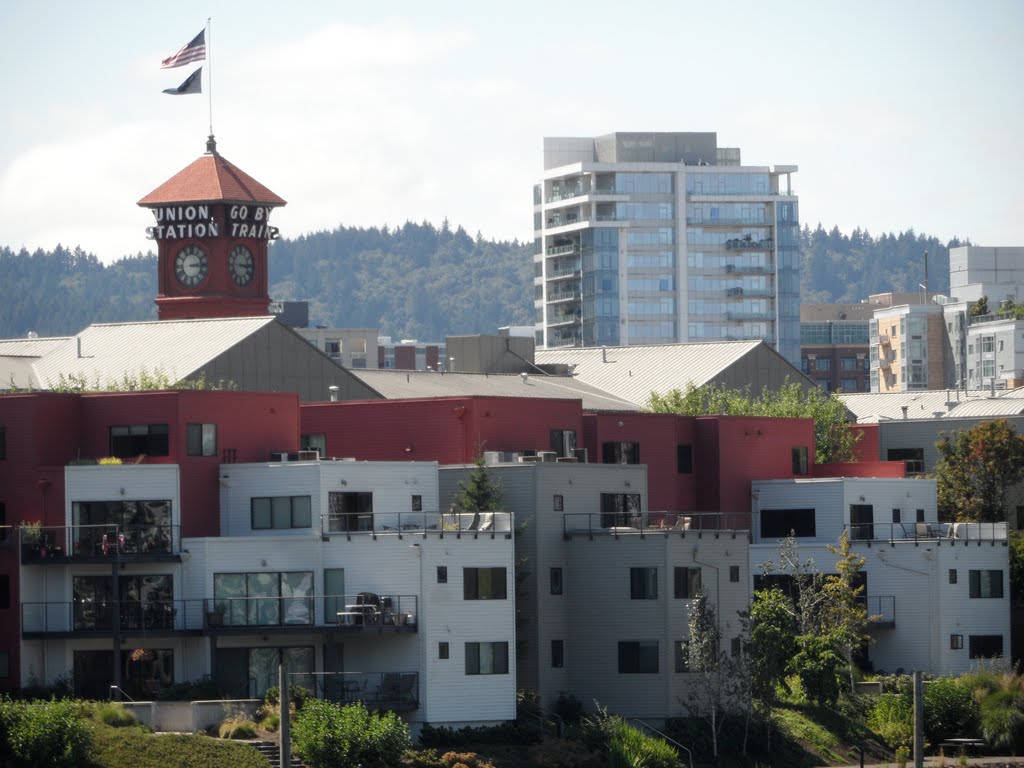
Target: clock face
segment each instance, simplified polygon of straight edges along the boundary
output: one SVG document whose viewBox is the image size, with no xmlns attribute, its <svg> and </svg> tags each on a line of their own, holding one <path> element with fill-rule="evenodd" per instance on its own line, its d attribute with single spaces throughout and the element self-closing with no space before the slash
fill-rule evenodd
<svg viewBox="0 0 1024 768">
<path fill-rule="evenodd" d="M 229 255 L 228 266 L 229 274 L 236 285 L 244 286 L 250 283 L 254 274 L 254 259 L 252 254 L 246 246 L 242 245 L 236 245 L 231 251 Z"/>
<path fill-rule="evenodd" d="M 175 274 L 179 283 L 186 287 L 193 287 L 203 282 L 208 272 L 208 263 L 207 256 L 201 249 L 194 245 L 190 245 L 183 248 L 177 255 L 175 261 Z"/>
</svg>

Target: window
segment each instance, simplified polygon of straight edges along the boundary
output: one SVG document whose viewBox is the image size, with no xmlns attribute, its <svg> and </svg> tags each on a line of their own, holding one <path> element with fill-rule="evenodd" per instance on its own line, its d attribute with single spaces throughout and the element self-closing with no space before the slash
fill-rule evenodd
<svg viewBox="0 0 1024 768">
<path fill-rule="evenodd" d="M 10 608 L 10 576 L 6 574 L 0 574 L 0 609 L 6 609 Z"/>
<path fill-rule="evenodd" d="M 921 523 L 925 522 L 925 513 L 924 509 L 916 509 L 916 522 Z"/>
<path fill-rule="evenodd" d="M 1003 639 L 1002 635 L 969 635 L 969 657 L 972 659 L 1001 657 L 1003 654 Z"/>
<path fill-rule="evenodd" d="M 897 524 L 901 523 L 901 510 L 898 508 L 892 508 L 892 523 Z"/>
<path fill-rule="evenodd" d="M 317 434 L 300 435 L 300 450 L 305 451 L 309 451 L 316 450 L 321 458 L 327 456 L 326 447 L 326 435 L 322 433 L 315 433 Z"/>
<path fill-rule="evenodd" d="M 0 544 L 6 543 L 9 539 L 11 531 L 7 525 L 5 505 L 4 502 L 0 502 Z"/>
<path fill-rule="evenodd" d="M 8 651 L 0 651 L 0 678 L 6 678 L 10 676 L 10 655 Z"/>
<path fill-rule="evenodd" d="M 563 640 L 551 640 L 551 668 L 564 668 L 564 644 Z"/>
<path fill-rule="evenodd" d="M 104 535 L 114 528 L 124 533 L 125 542 L 118 542 L 119 551 L 132 553 L 155 552 L 170 553 L 174 545 L 172 524 L 171 505 L 170 500 L 145 500 L 123 501 L 108 501 L 72 502 L 73 545 L 75 554 L 84 555 L 107 554 L 108 549 L 103 542 Z"/>
<path fill-rule="evenodd" d="M 618 442 L 605 442 L 602 446 L 602 463 L 609 464 L 640 464 L 640 448 L 639 443 L 620 441 Z"/>
<path fill-rule="evenodd" d="M 466 642 L 465 647 L 465 675 L 508 674 L 508 642 Z"/>
<path fill-rule="evenodd" d="M 761 538 L 780 539 L 793 535 L 797 537 L 814 537 L 816 533 L 816 522 L 815 509 L 765 509 L 760 512 L 760 518 Z"/>
<path fill-rule="evenodd" d="M 618 670 L 619 674 L 658 673 L 659 669 L 658 650 L 658 641 L 619 641 L 618 646 Z"/>
<path fill-rule="evenodd" d="M 340 358 L 342 350 L 342 344 L 340 340 L 335 340 L 329 339 L 325 341 L 325 351 L 328 356 L 335 359 Z"/>
<path fill-rule="evenodd" d="M 850 536 L 851 540 L 870 540 L 874 539 L 873 519 L 873 506 L 869 504 L 854 504 L 850 506 Z"/>
<path fill-rule="evenodd" d="M 6 459 L 6 431 L 4 427 L 0 427 L 0 460 Z"/>
<path fill-rule="evenodd" d="M 858 360 L 854 357 L 843 357 L 840 361 L 841 370 L 849 371 L 858 369 Z"/>
<path fill-rule="evenodd" d="M 827 358 L 818 358 L 816 361 L 816 370 L 820 372 L 826 372 L 831 370 L 831 359 Z"/>
<path fill-rule="evenodd" d="M 251 502 L 251 526 L 253 530 L 304 528 L 312 528 L 311 511 L 311 496 L 281 496 L 279 497 L 252 497 Z"/>
<path fill-rule="evenodd" d="M 808 451 L 807 447 L 793 447 L 791 452 L 792 456 L 792 473 L 796 475 L 806 475 L 808 472 Z"/>
<path fill-rule="evenodd" d="M 641 522 L 641 506 L 639 494 L 611 494 L 601 493 L 601 527 L 639 527 Z"/>
<path fill-rule="evenodd" d="M 677 445 L 677 472 L 681 474 L 692 474 L 693 470 L 692 453 L 692 445 L 687 444 L 685 445 Z"/>
<path fill-rule="evenodd" d="M 737 657 L 740 655 L 741 647 L 741 641 L 739 637 L 735 637 L 731 639 L 730 646 L 730 653 L 732 657 Z"/>
<path fill-rule="evenodd" d="M 169 431 L 167 423 L 145 425 L 111 426 L 109 432 L 109 450 L 110 456 L 122 458 L 130 458 L 142 455 L 155 456 L 169 456 Z"/>
<path fill-rule="evenodd" d="M 969 570 L 969 597 L 974 598 L 1003 598 L 1003 574 L 1002 570 Z"/>
<path fill-rule="evenodd" d="M 960 634 L 950 634 L 950 650 L 959 650 L 963 648 L 963 636 Z"/>
<path fill-rule="evenodd" d="M 948 574 L 948 584 L 958 584 L 958 574 L 957 569 L 949 569 Z"/>
<path fill-rule="evenodd" d="M 550 450 L 556 453 L 560 457 L 571 457 L 575 455 L 576 443 L 576 434 L 575 430 L 554 429 L 550 431 Z"/>
<path fill-rule="evenodd" d="M 890 461 L 905 461 L 906 469 L 907 474 L 924 474 L 924 452 L 923 448 L 903 448 L 901 449 L 889 449 L 887 453 L 887 459 Z"/>
<path fill-rule="evenodd" d="M 734 583 L 738 583 L 740 579 L 740 567 L 737 565 L 730 565 L 729 576 L 730 582 Z"/>
<path fill-rule="evenodd" d="M 688 639 L 674 642 L 674 669 L 676 673 L 684 673 L 689 671 L 689 649 L 690 643 Z"/>
<path fill-rule="evenodd" d="M 630 570 L 630 597 L 634 600 L 654 600 L 658 598 L 657 579 L 657 568 L 649 567 L 632 567 Z"/>
<path fill-rule="evenodd" d="M 186 453 L 190 456 L 217 456 L 217 424 L 186 424 Z"/>
<path fill-rule="evenodd" d="M 422 501 L 422 495 L 411 495 L 411 511 L 416 512 L 420 512 L 423 510 Z"/>
<path fill-rule="evenodd" d="M 563 594 L 563 576 L 561 567 L 552 567 L 550 570 L 549 580 L 550 578 L 550 595 L 559 595 Z"/>
<path fill-rule="evenodd" d="M 345 596 L 345 568 L 325 568 L 323 574 L 324 614 L 326 623 L 334 623 L 338 621 L 338 613 L 348 612 L 347 605 L 348 601 Z"/>
<path fill-rule="evenodd" d="M 450 658 L 450 653 L 449 642 L 443 641 L 438 643 L 438 659 L 446 660 Z"/>
<path fill-rule="evenodd" d="M 507 599 L 506 572 L 505 567 L 491 567 L 489 568 L 463 568 L 464 600 L 470 600 Z"/>
<path fill-rule="evenodd" d="M 372 492 L 328 492 L 328 531 L 333 532 L 342 532 L 373 531 L 373 496 Z"/>
<path fill-rule="evenodd" d="M 702 584 L 701 577 L 701 569 L 697 567 L 674 567 L 674 595 L 675 599 L 690 599 L 695 598 L 700 589 Z"/>
<path fill-rule="evenodd" d="M 437 583 L 442 584 L 446 584 L 448 579 L 447 566 L 437 566 L 436 573 Z"/>
<path fill-rule="evenodd" d="M 110 576 L 72 576 L 72 606 L 73 626 L 74 630 L 110 630 L 113 625 L 115 605 L 120 607 L 118 617 L 122 628 L 139 630 L 174 629 L 173 578 L 169 575 L 149 575 L 134 574 L 120 576 L 116 592 L 112 587 Z"/>
<path fill-rule="evenodd" d="M 312 625 L 314 616 L 312 572 L 251 572 L 247 573 L 214 573 L 214 598 L 215 610 L 223 615 L 222 624 L 226 626 L 259 626 Z"/>
<path fill-rule="evenodd" d="M 562 494 L 555 494 L 553 497 L 553 510 L 557 512 L 562 512 L 564 509 L 564 500 Z"/>
</svg>

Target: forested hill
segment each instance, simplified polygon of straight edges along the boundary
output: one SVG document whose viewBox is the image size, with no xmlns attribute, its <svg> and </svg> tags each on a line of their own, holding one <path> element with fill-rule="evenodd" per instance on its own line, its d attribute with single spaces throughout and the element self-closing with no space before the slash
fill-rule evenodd
<svg viewBox="0 0 1024 768">
<path fill-rule="evenodd" d="M 463 229 L 408 223 L 396 229 L 342 227 L 272 244 L 270 259 L 271 296 L 277 300 L 309 300 L 311 324 L 346 327 L 371 327 L 394 337 L 436 341 L 450 334 L 494 333 L 499 326 L 533 324 L 532 244 L 471 238 Z M 31 330 L 42 336 L 73 334 L 93 322 L 119 322 L 155 319 L 156 256 L 139 254 L 105 265 L 81 248 L 56 247 L 53 251 L 19 252 L 0 247 L 0 338 L 22 337 Z M 875 238 L 859 229 L 848 235 L 819 227 L 802 231 L 802 298 L 804 302 L 859 301 L 870 293 L 915 290 L 923 278 L 923 252 L 929 252 L 929 281 L 932 291 L 948 292 L 948 248 L 963 244 L 955 240 L 944 245 L 934 238 L 909 232 Z"/>
</svg>

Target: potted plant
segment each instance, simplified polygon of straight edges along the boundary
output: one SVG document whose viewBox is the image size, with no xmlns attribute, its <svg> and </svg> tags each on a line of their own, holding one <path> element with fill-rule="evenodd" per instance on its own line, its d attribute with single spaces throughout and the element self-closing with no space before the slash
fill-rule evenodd
<svg viewBox="0 0 1024 768">
<path fill-rule="evenodd" d="M 21 533 L 22 553 L 23 559 L 28 558 L 41 557 L 45 556 L 46 546 L 46 536 L 43 532 L 41 522 L 37 521 L 29 522 L 23 520 L 20 524 Z"/>
</svg>

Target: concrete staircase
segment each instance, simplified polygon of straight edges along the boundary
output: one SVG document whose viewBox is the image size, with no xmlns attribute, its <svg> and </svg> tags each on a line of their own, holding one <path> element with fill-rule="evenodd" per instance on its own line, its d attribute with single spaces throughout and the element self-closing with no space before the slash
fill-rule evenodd
<svg viewBox="0 0 1024 768">
<path fill-rule="evenodd" d="M 280 764 L 280 752 L 278 743 L 271 741 L 253 741 L 248 743 L 263 755 L 269 762 L 273 768 L 277 768 Z M 293 768 L 305 768 L 304 764 L 292 753 L 290 767 Z"/>
</svg>

